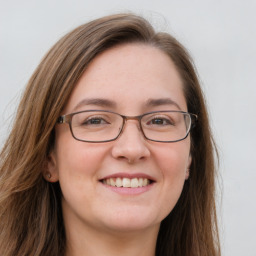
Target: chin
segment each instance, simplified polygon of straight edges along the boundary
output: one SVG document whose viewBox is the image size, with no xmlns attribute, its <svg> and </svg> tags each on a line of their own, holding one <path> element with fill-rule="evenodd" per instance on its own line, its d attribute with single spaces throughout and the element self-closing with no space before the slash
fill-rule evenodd
<svg viewBox="0 0 256 256">
<path fill-rule="evenodd" d="M 105 217 L 105 225 L 108 229 L 112 229 L 114 231 L 130 232 L 135 231 L 141 231 L 146 229 L 159 227 L 161 222 L 161 219 L 158 220 L 157 218 L 152 216 L 151 214 L 146 214 L 141 212 L 119 211 L 121 212 L 117 212 L 113 215 L 107 218 L 106 214 Z"/>
</svg>

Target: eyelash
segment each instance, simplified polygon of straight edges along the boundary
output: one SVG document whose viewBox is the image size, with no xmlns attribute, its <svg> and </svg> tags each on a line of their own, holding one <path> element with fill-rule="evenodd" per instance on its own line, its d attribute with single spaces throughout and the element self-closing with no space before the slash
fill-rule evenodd
<svg viewBox="0 0 256 256">
<path fill-rule="evenodd" d="M 96 117 L 90 117 L 86 119 L 86 120 L 81 123 L 84 125 L 88 125 L 89 122 L 93 121 L 94 120 L 99 120 L 100 122 L 103 121 L 107 124 L 110 122 L 107 122 L 104 118 L 95 116 Z M 96 123 L 95 125 L 98 125 L 103 124 L 101 123 Z M 94 123 L 90 123 L 89 125 L 93 125 L 95 124 Z"/>
<path fill-rule="evenodd" d="M 149 121 L 148 123 L 147 121 L 147 124 L 152 122 L 156 120 L 161 120 L 161 122 L 165 123 L 160 125 L 168 125 L 170 124 L 173 125 L 173 121 L 172 123 L 171 120 L 167 118 L 163 117 L 159 117 L 155 116 L 157 117 L 152 117 Z"/>
</svg>

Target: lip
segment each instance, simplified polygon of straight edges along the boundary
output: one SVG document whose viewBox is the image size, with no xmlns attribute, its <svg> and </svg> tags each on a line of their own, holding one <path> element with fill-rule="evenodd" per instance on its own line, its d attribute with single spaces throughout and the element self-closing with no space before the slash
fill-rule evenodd
<svg viewBox="0 0 256 256">
<path fill-rule="evenodd" d="M 138 195 L 146 192 L 150 190 L 151 190 L 154 185 L 154 183 L 152 183 L 144 187 L 133 188 L 117 187 L 110 186 L 105 184 L 101 183 L 105 188 L 110 190 L 116 193 L 123 195 Z"/>
<path fill-rule="evenodd" d="M 99 179 L 100 181 L 105 179 L 114 178 L 119 178 L 117 177 L 124 178 L 130 178 L 128 179 L 137 178 L 144 178 L 148 179 L 153 182 L 157 181 L 153 178 L 153 177 L 143 173 L 132 173 L 134 174 L 128 173 L 117 173 L 113 174 L 110 175 L 106 176 L 105 176 Z"/>
<path fill-rule="evenodd" d="M 100 184 L 105 188 L 121 195 L 129 195 L 127 196 L 138 195 L 144 193 L 152 189 L 152 188 L 155 184 L 156 180 L 151 176 L 143 173 L 132 173 L 134 174 L 128 173 L 117 173 L 106 176 L 102 177 L 104 178 L 99 179 Z M 128 188 L 124 187 L 116 187 L 108 185 L 103 183 L 102 180 L 109 179 L 111 178 L 130 178 L 128 179 L 137 178 L 145 178 L 150 180 L 150 184 L 149 184 L 146 186 L 133 188 L 131 187 Z"/>
</svg>

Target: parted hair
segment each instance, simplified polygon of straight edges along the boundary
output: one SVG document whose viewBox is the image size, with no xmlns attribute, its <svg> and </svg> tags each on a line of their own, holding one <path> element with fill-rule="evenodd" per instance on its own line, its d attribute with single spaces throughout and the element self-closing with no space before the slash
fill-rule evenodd
<svg viewBox="0 0 256 256">
<path fill-rule="evenodd" d="M 191 132 L 191 151 L 192 161 L 190 169 L 190 177 L 185 183 L 181 196 L 171 213 L 162 221 L 157 239 L 156 256 L 219 256 L 220 252 L 215 200 L 216 166 L 215 162 L 216 149 L 210 128 L 208 115 L 204 98 L 193 62 L 186 49 L 170 34 L 163 32 L 156 32 L 149 22 L 140 16 L 128 13 L 108 16 L 94 20 L 78 27 L 59 40 L 45 56 L 29 80 L 19 104 L 11 131 L 0 153 L 0 255 L 7 256 L 60 256 L 65 254 L 66 241 L 61 206 L 61 191 L 58 183 L 49 183 L 43 177 L 46 160 L 54 144 L 55 138 L 54 129 L 57 119 L 68 100 L 79 79 L 90 63 L 98 54 L 112 47 L 122 44 L 136 43 L 150 45 L 161 50 L 169 56 L 175 65 L 182 79 L 188 111 L 198 115 L 198 121 L 195 127 Z"/>
</svg>

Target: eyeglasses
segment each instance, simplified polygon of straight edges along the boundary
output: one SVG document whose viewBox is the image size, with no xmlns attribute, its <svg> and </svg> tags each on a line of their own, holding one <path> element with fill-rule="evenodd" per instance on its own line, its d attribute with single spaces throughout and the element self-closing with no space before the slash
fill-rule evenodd
<svg viewBox="0 0 256 256">
<path fill-rule="evenodd" d="M 87 111 L 82 111 L 60 116 L 57 121 L 58 124 L 68 123 L 73 137 L 77 140 L 85 142 L 98 143 L 103 142 L 107 142 L 115 140 L 120 136 L 124 128 L 125 124 L 128 120 L 138 120 L 140 129 L 146 139 L 157 142 L 175 142 L 183 140 L 187 137 L 190 131 L 194 126 L 197 119 L 197 115 L 181 111 L 156 111 L 147 113 L 137 116 L 125 116 L 111 111 L 103 110 L 89 110 Z"/>
</svg>

